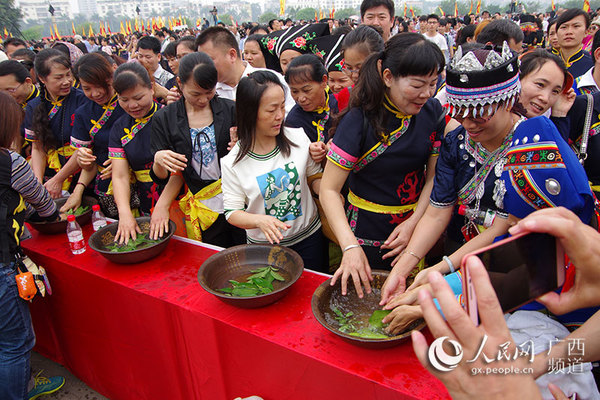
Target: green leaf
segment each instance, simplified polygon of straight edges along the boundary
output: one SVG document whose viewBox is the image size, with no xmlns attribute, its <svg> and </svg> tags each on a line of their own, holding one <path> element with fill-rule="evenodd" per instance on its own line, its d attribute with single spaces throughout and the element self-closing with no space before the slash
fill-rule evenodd
<svg viewBox="0 0 600 400">
<path fill-rule="evenodd" d="M 349 333 L 349 335 L 357 337 L 365 338 L 370 339 L 385 339 L 389 338 L 388 336 L 383 334 L 374 332 L 368 329 L 369 328 L 364 328 L 360 330 L 357 330 L 359 331 Z"/>
<path fill-rule="evenodd" d="M 392 311 L 390 310 L 375 310 L 369 319 L 369 324 L 374 327 L 377 328 L 383 328 L 383 324 L 382 320 Z"/>
<path fill-rule="evenodd" d="M 250 288 L 243 288 L 237 287 L 232 290 L 232 294 L 236 296 L 243 297 L 249 297 L 259 295 L 258 290 Z"/>
<path fill-rule="evenodd" d="M 271 269 L 270 274 L 275 280 L 281 281 L 285 281 L 284 277 L 278 273 L 272 270 Z"/>
</svg>

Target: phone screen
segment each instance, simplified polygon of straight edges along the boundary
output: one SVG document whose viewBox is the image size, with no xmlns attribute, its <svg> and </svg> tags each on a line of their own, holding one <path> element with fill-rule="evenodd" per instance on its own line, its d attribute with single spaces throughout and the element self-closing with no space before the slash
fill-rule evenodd
<svg viewBox="0 0 600 400">
<path fill-rule="evenodd" d="M 557 263 L 556 238 L 548 234 L 536 233 L 531 233 L 497 247 L 488 250 L 478 254 L 489 273 L 490 280 L 494 288 L 504 312 L 509 312 L 530 301 L 558 287 L 557 280 Z"/>
</svg>

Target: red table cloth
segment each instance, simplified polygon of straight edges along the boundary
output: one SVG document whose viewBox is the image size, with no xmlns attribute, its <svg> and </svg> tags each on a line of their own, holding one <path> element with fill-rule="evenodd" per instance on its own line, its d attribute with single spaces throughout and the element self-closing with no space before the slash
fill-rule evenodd
<svg viewBox="0 0 600 400">
<path fill-rule="evenodd" d="M 215 250 L 183 240 L 171 240 L 166 250 L 153 260 L 135 265 L 112 264 L 90 248 L 81 255 L 71 255 L 66 235 L 45 236 L 33 231 L 33 238 L 22 243 L 32 259 L 47 269 L 54 295 L 33 301 L 31 308 L 37 339 L 37 351 L 65 366 L 95 390 L 112 399 L 231 399 L 257 394 L 266 400 L 285 399 L 440 399 L 449 397 L 443 385 L 419 365 L 409 340 L 396 348 L 381 350 L 367 350 L 345 342 L 318 324 L 311 311 L 310 301 L 315 288 L 327 278 L 306 270 L 284 299 L 270 306 L 258 309 L 241 309 L 225 304 L 202 289 L 197 281 L 197 269 Z M 87 239 L 92 232 L 89 226 L 83 229 Z"/>
</svg>

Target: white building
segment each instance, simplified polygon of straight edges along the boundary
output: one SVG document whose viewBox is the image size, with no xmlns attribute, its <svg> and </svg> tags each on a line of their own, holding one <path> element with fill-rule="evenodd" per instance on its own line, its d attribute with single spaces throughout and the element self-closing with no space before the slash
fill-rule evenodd
<svg viewBox="0 0 600 400">
<path fill-rule="evenodd" d="M 136 9 L 139 5 L 140 11 L 140 16 L 143 18 L 147 18 L 152 14 L 164 14 L 165 10 L 168 10 L 177 5 L 174 0 L 146 0 L 142 1 L 138 0 L 96 0 L 97 6 L 97 12 L 100 17 L 106 16 L 106 14 L 111 13 L 117 16 L 123 16 L 131 18 L 137 16 Z"/>
<path fill-rule="evenodd" d="M 89 18 L 93 15 L 98 14 L 97 1 L 95 0 L 78 0 L 79 8 L 79 13 L 84 15 Z"/>
<path fill-rule="evenodd" d="M 70 3 L 70 0 L 52 0 L 51 3 L 46 0 L 21 0 L 14 5 L 20 8 L 22 12 L 24 21 L 39 21 L 50 17 L 49 8 L 50 3 L 54 8 L 56 17 L 64 17 L 69 19 L 73 19 L 73 8 Z"/>
<path fill-rule="evenodd" d="M 320 8 L 324 11 L 329 10 L 333 7 L 337 10 L 348 8 L 359 9 L 362 2 L 362 0 L 286 0 L 286 8 L 294 7 L 295 8 L 313 8 L 318 10 Z"/>
</svg>

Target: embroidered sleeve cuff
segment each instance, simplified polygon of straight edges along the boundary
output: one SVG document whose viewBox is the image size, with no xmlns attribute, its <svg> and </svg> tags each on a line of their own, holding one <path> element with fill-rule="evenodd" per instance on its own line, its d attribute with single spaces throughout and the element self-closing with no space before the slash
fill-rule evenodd
<svg viewBox="0 0 600 400">
<path fill-rule="evenodd" d="M 108 157 L 111 159 L 126 159 L 126 156 L 123 148 L 117 148 L 109 147 L 108 150 Z"/>
<path fill-rule="evenodd" d="M 71 146 L 75 148 L 90 148 L 93 142 L 92 141 L 88 141 L 80 140 L 71 136 Z"/>
<path fill-rule="evenodd" d="M 333 143 L 332 143 L 329 151 L 327 155 L 327 159 L 331 161 L 338 166 L 343 169 L 347 170 L 351 170 L 354 166 L 357 160 L 357 157 L 352 156 L 347 153 Z"/>
<path fill-rule="evenodd" d="M 455 201 L 453 202 L 447 203 L 437 202 L 431 199 L 430 198 L 430 203 L 433 207 L 438 208 L 446 208 L 454 206 L 456 202 Z"/>
<path fill-rule="evenodd" d="M 33 131 L 28 129 L 24 129 L 25 135 L 25 139 L 29 141 L 37 141 L 37 139 L 36 132 Z"/>
<path fill-rule="evenodd" d="M 441 143 L 441 141 L 437 141 L 433 143 L 432 152 L 431 150 L 431 155 L 435 156 L 439 155 L 440 151 Z"/>
</svg>

